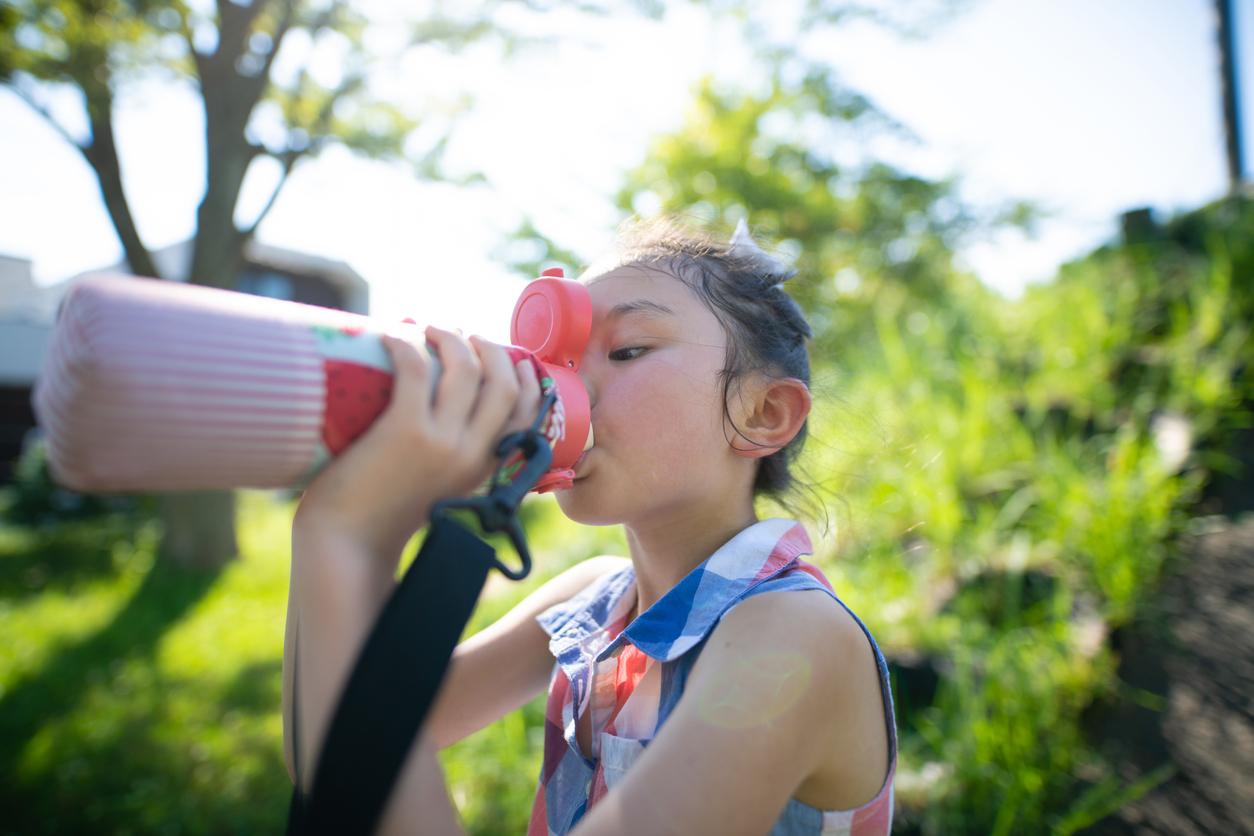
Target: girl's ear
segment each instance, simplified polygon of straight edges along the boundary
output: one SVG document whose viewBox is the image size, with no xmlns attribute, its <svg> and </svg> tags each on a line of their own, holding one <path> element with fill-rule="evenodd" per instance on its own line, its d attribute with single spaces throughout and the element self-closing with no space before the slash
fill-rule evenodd
<svg viewBox="0 0 1254 836">
<path fill-rule="evenodd" d="M 732 447 L 736 454 L 748 458 L 760 458 L 770 455 L 787 445 L 800 431 L 811 409 L 811 394 L 805 383 L 795 378 L 777 378 L 761 377 L 743 390 L 742 401 L 746 410 L 737 426 L 742 430 L 733 440 Z"/>
</svg>

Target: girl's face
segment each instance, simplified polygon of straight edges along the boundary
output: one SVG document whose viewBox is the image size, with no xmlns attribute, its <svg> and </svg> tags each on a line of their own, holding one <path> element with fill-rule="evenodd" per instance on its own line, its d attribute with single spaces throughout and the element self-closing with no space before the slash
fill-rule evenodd
<svg viewBox="0 0 1254 836">
<path fill-rule="evenodd" d="M 642 265 L 628 265 L 612 269 L 586 281 L 593 305 L 592 331 L 579 371 L 589 393 L 595 445 L 576 464 L 576 480 L 570 489 L 556 493 L 559 504 L 570 519 L 589 524 L 642 523 L 681 517 L 726 502 L 727 493 L 748 492 L 752 482 L 753 461 L 734 455 L 726 432 L 721 378 L 727 343 L 725 330 L 701 300 L 677 278 Z"/>
</svg>

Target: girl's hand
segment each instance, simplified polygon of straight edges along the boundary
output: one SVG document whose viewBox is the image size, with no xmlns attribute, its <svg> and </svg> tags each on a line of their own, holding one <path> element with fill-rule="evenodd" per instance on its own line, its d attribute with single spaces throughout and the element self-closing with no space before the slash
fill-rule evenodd
<svg viewBox="0 0 1254 836">
<path fill-rule="evenodd" d="M 540 389 L 532 365 L 524 360 L 515 366 L 504 348 L 473 336 L 468 341 L 456 334 L 428 326 L 425 336 L 435 348 L 443 370 L 432 394 L 432 364 L 424 349 L 407 341 L 386 335 L 383 339 L 397 369 L 391 402 L 373 425 L 319 475 L 303 494 L 294 524 L 309 533 L 321 533 L 359 543 L 381 559 L 395 561 L 412 535 L 427 522 L 431 506 L 441 499 L 468 494 L 490 476 L 495 465 L 494 447 L 505 434 L 531 426 L 540 407 Z"/>
</svg>

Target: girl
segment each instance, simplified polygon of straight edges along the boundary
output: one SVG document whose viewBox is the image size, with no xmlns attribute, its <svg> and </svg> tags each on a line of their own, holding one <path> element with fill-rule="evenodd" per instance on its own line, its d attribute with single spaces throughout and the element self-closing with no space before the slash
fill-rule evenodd
<svg viewBox="0 0 1254 836">
<path fill-rule="evenodd" d="M 595 317 L 580 372 L 590 397 L 595 444 L 577 463 L 575 484 L 556 496 L 563 513 L 579 523 L 624 525 L 631 558 L 597 557 L 578 564 L 539 588 L 502 619 L 462 643 L 383 816 L 387 833 L 460 833 L 434 752 L 514 711 L 548 687 L 544 759 L 529 834 L 884 834 L 890 830 L 896 741 L 886 664 L 868 630 L 837 598 L 818 569 L 800 559 L 811 547 L 802 525 L 786 519 L 757 519 L 754 496 L 777 496 L 791 484 L 789 466 L 805 436 L 810 399 L 806 322 L 780 283 L 791 275 L 752 243 L 742 226 L 727 244 L 663 223 L 637 227 L 622 240 L 615 257 L 584 272 Z M 514 370 L 501 347 L 431 328 L 427 333 L 447 371 L 430 395 L 428 362 L 416 346 L 388 339 L 398 374 L 392 403 L 377 423 L 309 486 L 295 515 L 284 685 L 285 738 L 289 771 L 306 791 L 330 713 L 356 652 L 392 586 L 400 553 L 436 500 L 469 492 L 489 474 L 494 440 L 531 422 L 540 404 L 536 381 L 525 365 Z M 292 728 L 291 693 L 300 691 L 299 728 Z M 299 665 L 292 665 L 299 625 Z"/>
</svg>

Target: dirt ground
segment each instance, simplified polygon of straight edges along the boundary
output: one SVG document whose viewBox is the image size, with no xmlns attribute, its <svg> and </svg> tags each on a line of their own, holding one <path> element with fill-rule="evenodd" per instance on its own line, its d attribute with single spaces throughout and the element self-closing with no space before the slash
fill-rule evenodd
<svg viewBox="0 0 1254 836">
<path fill-rule="evenodd" d="M 1133 779 L 1167 763 L 1175 764 L 1176 773 L 1156 789 L 1085 832 L 1097 834 L 1254 834 L 1254 515 L 1246 513 L 1237 520 L 1216 518 L 1213 524 L 1184 540 L 1179 558 L 1169 567 L 1160 598 L 1133 627 L 1114 636 L 1114 647 L 1120 655 L 1120 676 L 1129 688 L 1119 704 L 1096 713 L 1090 726 L 1105 748 L 1122 764 L 1124 777 Z"/>
</svg>

